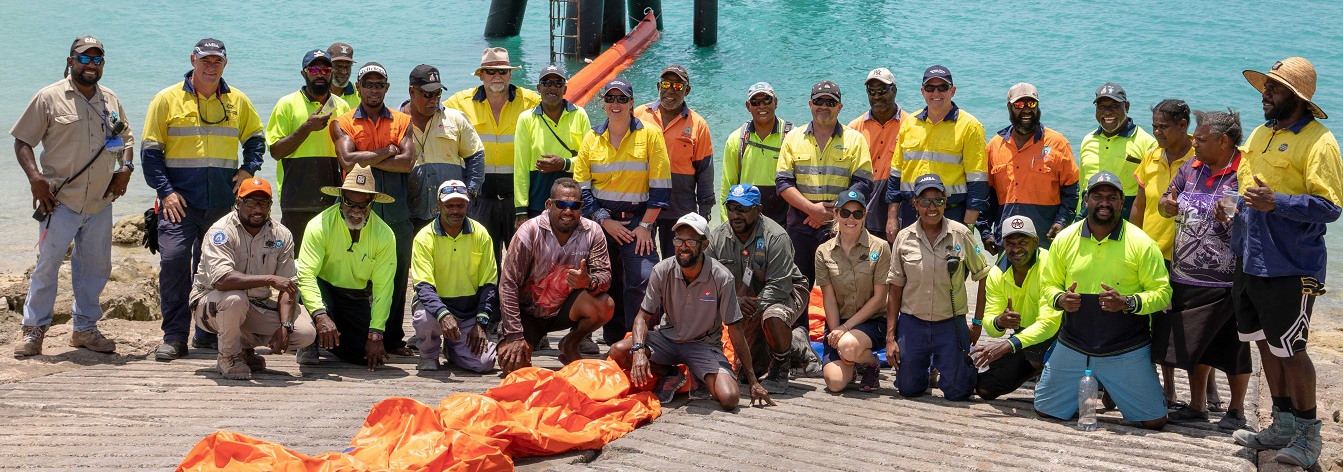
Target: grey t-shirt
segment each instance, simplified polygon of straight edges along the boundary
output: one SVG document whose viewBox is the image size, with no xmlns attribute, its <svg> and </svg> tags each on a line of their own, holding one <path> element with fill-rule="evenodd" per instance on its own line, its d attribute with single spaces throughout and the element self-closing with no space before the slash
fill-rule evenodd
<svg viewBox="0 0 1343 472">
<path fill-rule="evenodd" d="M 704 264 L 698 277 L 692 281 L 687 281 L 674 257 L 665 259 L 656 264 L 651 273 L 641 309 L 656 315 L 661 310 L 664 314 L 657 330 L 674 342 L 683 343 L 698 341 L 715 345 L 721 343 L 721 331 L 724 325 L 734 324 L 742 320 L 736 294 L 734 277 L 723 265 L 710 257 L 704 256 Z"/>
</svg>

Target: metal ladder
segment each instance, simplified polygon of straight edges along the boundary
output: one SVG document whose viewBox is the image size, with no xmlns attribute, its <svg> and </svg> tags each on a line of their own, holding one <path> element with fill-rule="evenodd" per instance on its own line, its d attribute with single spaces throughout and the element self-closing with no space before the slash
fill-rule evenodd
<svg viewBox="0 0 1343 472">
<path fill-rule="evenodd" d="M 549 25 L 550 47 L 550 59 L 552 63 L 556 63 L 558 58 L 565 56 L 572 56 L 577 58 L 579 31 L 579 24 L 577 20 L 578 10 L 578 0 L 549 0 Z M 572 34 L 565 34 L 565 30 L 568 25 L 572 25 Z M 557 50 L 557 39 L 559 39 L 559 47 Z"/>
</svg>

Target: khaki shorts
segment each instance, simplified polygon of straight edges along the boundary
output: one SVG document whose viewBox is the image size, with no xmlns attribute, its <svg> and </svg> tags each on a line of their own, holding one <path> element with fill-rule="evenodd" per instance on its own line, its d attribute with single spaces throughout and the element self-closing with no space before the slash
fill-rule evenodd
<svg viewBox="0 0 1343 472">
<path fill-rule="evenodd" d="M 762 319 L 775 318 L 782 319 L 788 326 L 792 326 L 804 312 L 806 312 L 809 304 L 810 288 L 802 284 L 794 284 L 792 292 L 788 300 L 784 303 L 776 303 L 768 306 L 763 310 Z"/>
</svg>

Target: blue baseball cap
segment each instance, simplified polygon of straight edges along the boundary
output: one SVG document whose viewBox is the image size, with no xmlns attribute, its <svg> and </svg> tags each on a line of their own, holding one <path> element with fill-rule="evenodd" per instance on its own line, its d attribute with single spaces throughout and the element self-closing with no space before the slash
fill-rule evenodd
<svg viewBox="0 0 1343 472">
<path fill-rule="evenodd" d="M 314 49 L 305 54 L 302 60 L 302 68 L 306 68 L 313 62 L 320 59 L 325 61 L 329 64 L 333 63 L 325 51 L 318 49 Z"/>
<path fill-rule="evenodd" d="M 748 184 L 737 184 L 732 186 L 726 199 L 726 202 L 735 202 L 747 207 L 752 207 L 761 205 L 761 197 L 759 189 L 756 186 Z"/>
<path fill-rule="evenodd" d="M 618 77 L 606 83 L 602 90 L 602 95 L 606 95 L 613 90 L 620 90 L 624 95 L 632 97 L 633 96 L 632 87 L 628 81 L 623 78 Z"/>
</svg>

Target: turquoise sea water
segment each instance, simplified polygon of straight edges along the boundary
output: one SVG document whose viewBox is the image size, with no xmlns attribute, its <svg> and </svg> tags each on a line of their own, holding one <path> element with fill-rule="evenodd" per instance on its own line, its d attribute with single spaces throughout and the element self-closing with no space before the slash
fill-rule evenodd
<svg viewBox="0 0 1343 472">
<path fill-rule="evenodd" d="M 1095 87 L 1110 80 L 1127 88 L 1137 123 L 1148 128 L 1151 106 L 1164 98 L 1182 98 L 1197 109 L 1232 108 L 1243 111 L 1246 130 L 1263 122 L 1258 95 L 1240 76 L 1243 69 L 1263 70 L 1285 56 L 1310 58 L 1320 74 L 1316 102 L 1337 118 L 1323 122 L 1343 132 L 1343 71 L 1343 1 L 1319 0 L 1289 2 L 1001 1 L 721 0 L 717 46 L 696 49 L 691 38 L 691 1 L 664 0 L 664 35 L 625 75 L 633 82 L 637 101 L 653 101 L 655 76 L 666 64 L 679 63 L 690 69 L 693 89 L 688 102 L 708 120 L 718 151 L 725 136 L 746 119 L 743 91 L 755 81 L 770 81 L 781 96 L 780 116 L 798 124 L 808 120 L 805 97 L 813 83 L 830 78 L 841 86 L 847 101 L 840 117 L 846 122 L 867 109 L 862 82 L 868 70 L 882 65 L 895 71 L 900 106 L 913 112 L 924 106 L 916 88 L 921 72 L 934 62 L 951 68 L 958 87 L 955 102 L 981 120 L 990 134 L 1007 125 L 1006 89 L 1016 82 L 1028 81 L 1040 88 L 1044 123 L 1061 132 L 1075 144 L 1095 125 L 1091 103 Z M 0 35 L 6 72 L 0 75 L 0 127 L 4 128 L 0 222 L 1 271 L 28 268 L 35 238 L 26 182 L 13 157 L 8 130 L 36 90 L 60 78 L 69 43 L 80 34 L 94 34 L 108 46 L 108 60 L 103 82 L 121 96 L 138 137 L 147 103 L 155 92 L 182 79 L 193 43 L 206 36 L 224 40 L 231 55 L 224 79 L 249 96 L 264 119 L 276 100 L 302 86 L 298 71 L 302 53 L 340 41 L 354 45 L 357 62 L 377 61 L 388 67 L 394 80 L 387 102 L 398 103 L 406 97 L 405 77 L 417 63 L 436 65 L 450 91 L 480 84 L 472 75 L 484 46 L 506 46 L 521 69 L 514 83 L 534 87 L 536 72 L 549 62 L 546 1 L 531 0 L 520 37 L 488 42 L 482 36 L 488 0 L 380 3 L 235 1 L 192 3 L 147 0 L 140 2 L 9 2 Z M 117 216 L 141 212 L 151 204 L 152 194 L 137 171 L 128 194 L 114 205 Z M 1330 282 L 1343 280 L 1343 253 L 1332 258 Z M 1335 226 L 1328 239 L 1337 247 L 1342 229 Z M 268 159 L 261 176 L 274 176 L 273 161 Z M 602 114 L 593 104 L 588 111 L 598 121 Z"/>
</svg>

